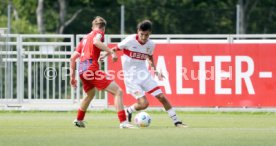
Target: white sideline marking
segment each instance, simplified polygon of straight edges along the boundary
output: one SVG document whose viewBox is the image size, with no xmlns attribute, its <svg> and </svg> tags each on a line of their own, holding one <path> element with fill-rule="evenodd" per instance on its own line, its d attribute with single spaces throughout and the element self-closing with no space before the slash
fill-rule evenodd
<svg viewBox="0 0 276 146">
<path fill-rule="evenodd" d="M 259 72 L 259 77 L 262 78 L 272 78 L 272 72 Z"/>
</svg>

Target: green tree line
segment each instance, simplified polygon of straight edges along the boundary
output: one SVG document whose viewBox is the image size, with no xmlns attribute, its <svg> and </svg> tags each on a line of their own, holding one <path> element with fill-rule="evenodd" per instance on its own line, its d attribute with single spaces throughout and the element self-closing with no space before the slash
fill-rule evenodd
<svg viewBox="0 0 276 146">
<path fill-rule="evenodd" d="M 55 0 L 0 0 L 0 27 L 7 27 L 7 9 L 9 2 L 12 6 L 11 13 L 11 33 L 48 33 L 71 34 L 83 34 L 89 32 L 91 28 L 91 22 L 94 17 L 99 15 L 103 17 L 108 21 L 107 34 L 120 34 L 120 19 L 121 5 L 125 6 L 125 34 L 136 33 L 136 24 L 143 19 L 150 19 L 154 25 L 153 34 L 236 34 L 237 12 L 237 4 L 241 5 L 241 13 L 242 18 L 241 23 L 242 28 L 240 33 L 254 34 L 275 33 L 276 29 L 276 0 Z M 37 22 L 41 19 L 41 23 Z"/>
</svg>

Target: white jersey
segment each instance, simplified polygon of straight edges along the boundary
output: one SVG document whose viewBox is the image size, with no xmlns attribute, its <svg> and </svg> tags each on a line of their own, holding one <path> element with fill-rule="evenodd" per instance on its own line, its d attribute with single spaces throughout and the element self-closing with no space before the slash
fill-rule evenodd
<svg viewBox="0 0 276 146">
<path fill-rule="evenodd" d="M 144 91 L 148 92 L 153 93 L 154 96 L 162 92 L 160 91 L 162 90 L 158 90 L 156 81 L 152 78 L 150 73 L 147 67 L 146 62 L 147 57 L 153 55 L 153 53 L 155 46 L 154 42 L 149 39 L 148 40 L 145 44 L 141 44 L 138 40 L 138 36 L 136 33 L 125 38 L 122 42 L 118 43 L 117 48 L 123 51 L 122 62 L 122 66 L 124 73 L 124 81 L 128 92 L 130 92 L 134 97 L 139 98 L 145 95 Z"/>
<path fill-rule="evenodd" d="M 148 71 L 148 69 L 146 65 L 146 60 L 148 56 L 153 54 L 153 52 L 155 45 L 150 39 L 144 44 L 140 44 L 138 41 L 138 36 L 135 34 L 134 34 L 127 37 L 121 42 L 118 45 L 118 49 L 123 50 L 124 55 L 123 56 L 122 60 L 123 68 L 124 72 L 133 72 L 142 71 L 140 70 Z"/>
</svg>

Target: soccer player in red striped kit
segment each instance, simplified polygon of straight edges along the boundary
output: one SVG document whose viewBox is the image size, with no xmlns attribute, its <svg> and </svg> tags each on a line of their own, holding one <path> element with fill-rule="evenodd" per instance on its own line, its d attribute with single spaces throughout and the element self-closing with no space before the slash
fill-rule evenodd
<svg viewBox="0 0 276 146">
<path fill-rule="evenodd" d="M 83 100 L 78 110 L 77 119 L 73 122 L 75 126 L 80 127 L 86 127 L 83 121 L 85 116 L 86 111 L 95 94 L 95 86 L 99 90 L 105 90 L 115 96 L 115 105 L 120 123 L 119 128 L 134 128 L 134 126 L 128 123 L 124 109 L 122 97 L 122 91 L 120 87 L 112 80 L 108 79 L 105 73 L 99 69 L 98 59 L 101 51 L 105 51 L 111 54 L 113 61 L 116 61 L 118 58 L 113 51 L 103 44 L 106 21 L 102 17 L 98 16 L 92 21 L 92 31 L 83 38 L 72 55 L 70 59 L 70 82 L 73 87 L 76 87 L 75 71 L 76 67 L 76 60 L 80 57 L 80 63 L 78 71 L 81 80 L 83 85 L 83 88 L 87 95 Z"/>
<path fill-rule="evenodd" d="M 146 92 L 157 98 L 164 107 L 176 127 L 187 127 L 187 125 L 183 123 L 177 116 L 175 111 L 168 100 L 165 96 L 162 91 L 158 86 L 157 82 L 153 79 L 146 65 L 146 60 L 148 60 L 149 65 L 154 71 L 156 75 L 158 75 L 159 79 L 162 79 L 163 75 L 157 72 L 156 69 L 153 58 L 153 53 L 155 46 L 154 42 L 149 39 L 152 29 L 152 23 L 148 20 L 144 20 L 138 24 L 137 29 L 137 34 L 133 34 L 128 36 L 124 40 L 117 44 L 117 46 L 112 49 L 114 51 L 119 50 L 123 51 L 122 65 L 124 73 L 124 80 L 126 89 L 133 97 L 137 99 L 137 102 L 130 106 L 126 110 L 128 117 L 128 121 L 131 122 L 132 114 L 134 112 L 146 109 L 149 104 L 147 99 L 144 92 Z M 104 57 L 110 54 L 106 54 Z"/>
</svg>

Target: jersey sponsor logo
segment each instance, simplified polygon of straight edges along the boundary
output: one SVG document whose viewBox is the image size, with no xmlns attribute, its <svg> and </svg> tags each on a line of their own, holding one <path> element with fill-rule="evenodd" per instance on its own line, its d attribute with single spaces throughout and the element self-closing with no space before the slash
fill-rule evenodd
<svg viewBox="0 0 276 146">
<path fill-rule="evenodd" d="M 142 60 L 146 60 L 146 59 L 148 56 L 148 54 L 141 53 L 139 52 L 135 52 L 128 50 L 124 50 L 124 54 L 134 59 Z"/>
</svg>

